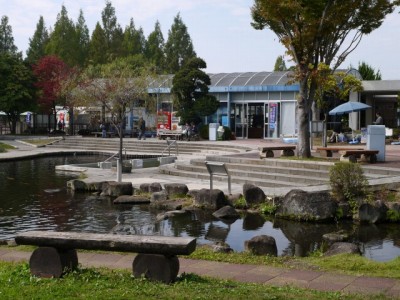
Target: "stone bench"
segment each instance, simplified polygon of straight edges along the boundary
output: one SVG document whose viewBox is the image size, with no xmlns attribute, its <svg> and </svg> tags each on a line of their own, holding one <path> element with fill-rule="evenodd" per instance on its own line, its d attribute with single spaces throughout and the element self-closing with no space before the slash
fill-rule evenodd
<svg viewBox="0 0 400 300">
<path fill-rule="evenodd" d="M 284 145 L 280 146 L 266 146 L 257 148 L 259 149 L 260 158 L 263 158 L 274 157 L 274 150 L 281 150 L 281 156 L 294 156 L 294 151 L 296 148 L 296 146 L 294 145 Z"/>
<path fill-rule="evenodd" d="M 350 150 L 342 150 L 338 152 L 341 154 L 340 160 L 343 161 L 357 162 L 358 159 L 362 159 L 360 160 L 363 161 L 367 162 L 374 163 L 377 161 L 377 155 L 379 152 L 379 150 L 359 150 L 354 149 Z"/>
<path fill-rule="evenodd" d="M 350 147 L 318 147 L 317 146 L 316 151 L 319 152 L 321 157 L 332 157 L 334 151 L 335 152 L 350 150 L 363 150 L 362 148 Z"/>
<path fill-rule="evenodd" d="M 194 251 L 196 247 L 196 238 L 191 238 L 136 235 L 125 235 L 107 234 L 64 232 L 36 231 L 30 231 L 18 234 L 15 238 L 16 243 L 20 245 L 31 245 L 38 246 L 31 255 L 29 263 L 32 274 L 39 277 L 51 277 L 58 278 L 62 276 L 66 271 L 75 269 L 78 265 L 78 258 L 76 249 L 110 251 L 139 253 L 135 256 L 133 263 L 133 275 L 136 277 L 144 276 L 150 280 L 159 281 L 166 283 L 172 283 L 176 278 L 179 271 L 179 261 L 177 255 L 188 255 Z"/>
<path fill-rule="evenodd" d="M 182 131 L 165 131 L 163 132 L 159 132 L 158 135 L 159 139 L 164 139 L 169 138 L 177 140 L 181 140 L 183 136 L 183 135 Z"/>
</svg>

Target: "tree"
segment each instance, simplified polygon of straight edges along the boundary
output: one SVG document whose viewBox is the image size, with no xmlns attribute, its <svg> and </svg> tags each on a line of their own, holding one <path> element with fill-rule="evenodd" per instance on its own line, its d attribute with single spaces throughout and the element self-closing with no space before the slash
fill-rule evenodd
<svg viewBox="0 0 400 300">
<path fill-rule="evenodd" d="M 164 44 L 164 38 L 161 29 L 160 23 L 157 20 L 154 30 L 149 34 L 146 45 L 145 50 L 145 56 L 148 60 L 150 62 L 155 65 L 158 72 L 161 73 L 164 71 L 165 67 Z"/>
<path fill-rule="evenodd" d="M 89 32 L 82 10 L 80 10 L 80 12 L 77 23 L 75 26 L 77 43 L 78 43 L 78 47 L 77 52 L 78 50 L 77 61 L 78 65 L 82 67 L 83 66 L 87 63 L 89 53 L 89 49 L 90 39 Z"/>
<path fill-rule="evenodd" d="M 166 67 L 166 71 L 171 74 L 175 74 L 180 68 L 184 64 L 190 59 L 196 56 L 191 39 L 186 26 L 183 22 L 181 18 L 179 13 L 178 13 L 168 33 L 168 37 L 167 41 L 165 45 Z"/>
<path fill-rule="evenodd" d="M 379 68 L 376 72 L 375 69 L 373 67 L 364 62 L 359 62 L 358 66 L 358 70 L 363 80 L 382 80 L 382 78 Z"/>
<path fill-rule="evenodd" d="M 287 69 L 284 58 L 283 56 L 278 56 L 278 58 L 276 60 L 274 68 L 274 71 L 286 71 Z"/>
<path fill-rule="evenodd" d="M 60 106 L 65 107 L 67 104 L 64 97 L 62 97 L 62 82 L 68 75 L 71 69 L 59 58 L 56 56 L 52 55 L 50 56 L 46 56 L 39 60 L 38 63 L 33 66 L 33 72 L 36 77 L 36 86 L 39 90 L 38 104 L 41 111 L 54 115 L 54 129 L 56 129 L 56 113 L 57 111 L 56 106 Z"/>
<path fill-rule="evenodd" d="M 2 16 L 0 26 L 0 53 L 10 53 L 14 54 L 17 53 L 17 48 L 14 44 L 14 40 L 12 32 L 12 27 L 8 23 L 8 17 L 6 16 Z"/>
<path fill-rule="evenodd" d="M 173 79 L 173 85 L 171 92 L 174 98 L 174 106 L 177 111 L 177 115 L 181 117 L 181 122 L 185 123 L 193 121 L 198 124 L 200 117 L 209 115 L 215 112 L 219 106 L 219 101 L 213 96 L 208 94 L 209 89 L 208 87 L 211 83 L 210 77 L 200 69 L 206 68 L 206 62 L 198 57 L 189 59 L 175 75 Z"/>
<path fill-rule="evenodd" d="M 46 55 L 56 55 L 69 66 L 74 66 L 79 65 L 79 48 L 75 26 L 72 20 L 68 17 L 68 13 L 64 5 L 62 5 L 61 12 L 57 15 L 57 19 L 55 24 L 54 29 L 50 34 L 49 41 L 46 47 Z"/>
<path fill-rule="evenodd" d="M 92 35 L 89 46 L 89 63 L 94 65 L 106 63 L 107 59 L 107 54 L 106 41 L 104 31 L 99 23 L 97 22 L 95 29 L 92 34 Z"/>
<path fill-rule="evenodd" d="M 119 152 L 120 164 L 122 164 L 123 134 L 123 130 L 126 113 L 140 100 L 148 98 L 148 90 L 147 90 L 149 79 L 151 75 L 147 69 L 137 65 L 131 64 L 129 60 L 124 58 L 115 60 L 111 63 L 99 66 L 91 66 L 87 68 L 82 77 L 81 82 L 77 88 L 74 105 L 93 106 L 102 106 L 110 116 L 110 120 L 120 139 Z"/>
<path fill-rule="evenodd" d="M 106 0 L 106 5 L 102 12 L 102 21 L 104 33 L 105 40 L 106 56 L 109 63 L 116 58 L 120 56 L 122 47 L 123 37 L 123 30 L 117 22 L 117 18 L 115 13 L 115 9 L 112 5 L 110 1 Z"/>
<path fill-rule="evenodd" d="M 0 55 L 0 110 L 6 113 L 10 126 L 12 135 L 16 133 L 16 125 L 20 118 L 21 113 L 33 109 L 35 105 L 33 98 L 34 92 L 33 81 L 33 77 L 29 67 L 23 62 L 21 55 L 13 53 L 2 52 Z"/>
<path fill-rule="evenodd" d="M 317 83 L 315 76 L 318 72 L 318 66 L 321 61 L 329 66 L 333 72 L 358 45 L 364 34 L 368 34 L 381 25 L 386 15 L 394 11 L 395 6 L 399 5 L 399 1 L 375 0 L 336 1 L 328 0 L 315 1 L 305 0 L 291 1 L 271 0 L 255 0 L 251 10 L 253 21 L 252 26 L 256 29 L 261 30 L 267 28 L 275 32 L 281 42 L 286 48 L 296 65 L 295 79 L 299 82 L 300 87 L 297 110 L 297 122 L 299 130 L 298 141 L 298 154 L 302 157 L 311 157 L 309 124 L 310 118 L 309 113 L 316 93 Z"/>
<path fill-rule="evenodd" d="M 122 46 L 124 56 L 143 54 L 144 52 L 146 41 L 143 33 L 143 29 L 142 28 L 136 29 L 134 23 L 133 19 L 131 17 L 130 24 L 125 28 Z"/>
<path fill-rule="evenodd" d="M 48 41 L 49 37 L 45 24 L 43 17 L 44 16 L 40 16 L 39 20 L 36 26 L 36 29 L 32 38 L 29 39 L 29 47 L 27 51 L 26 52 L 27 55 L 26 60 L 29 64 L 33 64 L 37 62 L 38 60 L 46 55 L 45 48 L 46 50 L 46 45 Z"/>
</svg>

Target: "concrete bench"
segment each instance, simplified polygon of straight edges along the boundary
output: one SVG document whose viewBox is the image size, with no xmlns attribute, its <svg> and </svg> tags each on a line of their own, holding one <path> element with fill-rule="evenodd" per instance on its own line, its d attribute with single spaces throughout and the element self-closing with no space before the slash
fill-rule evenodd
<svg viewBox="0 0 400 300">
<path fill-rule="evenodd" d="M 338 152 L 341 154 L 340 160 L 343 161 L 357 162 L 358 158 L 362 161 L 373 163 L 377 162 L 377 155 L 379 152 L 379 150 L 359 150 L 353 149 L 351 150 L 342 150 Z"/>
<path fill-rule="evenodd" d="M 294 151 L 296 148 L 296 146 L 294 145 L 284 145 L 280 146 L 269 146 L 261 147 L 257 148 L 259 149 L 260 158 L 263 158 L 274 157 L 274 150 L 281 150 L 281 156 L 294 156 Z"/>
<path fill-rule="evenodd" d="M 135 257 L 133 263 L 133 275 L 136 277 L 144 276 L 151 280 L 167 283 L 173 282 L 177 277 L 179 270 L 179 261 L 177 255 L 188 255 L 194 251 L 196 247 L 196 239 L 192 238 L 136 235 L 99 234 L 91 233 L 61 232 L 39 231 L 31 231 L 18 234 L 15 238 L 16 243 L 20 245 L 31 245 L 38 246 L 31 255 L 29 263 L 32 274 L 39 277 L 50 277 L 59 278 L 67 271 L 75 269 L 78 265 L 78 258 L 76 249 L 127 252 L 138 253 Z"/>
<path fill-rule="evenodd" d="M 334 151 L 335 152 L 350 150 L 363 150 L 363 148 L 351 147 L 318 147 L 317 146 L 316 151 L 319 152 L 321 157 L 332 157 Z"/>
</svg>

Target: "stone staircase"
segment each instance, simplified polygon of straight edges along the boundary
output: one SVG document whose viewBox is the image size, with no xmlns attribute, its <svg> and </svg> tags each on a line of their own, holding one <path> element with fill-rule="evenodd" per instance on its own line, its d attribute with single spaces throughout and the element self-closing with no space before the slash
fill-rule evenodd
<svg viewBox="0 0 400 300">
<path fill-rule="evenodd" d="M 165 174 L 190 178 L 209 179 L 209 175 L 205 166 L 205 161 L 223 162 L 231 175 L 231 182 L 240 184 L 249 183 L 262 187 L 275 188 L 288 187 L 288 188 L 324 185 L 329 184 L 329 169 L 333 164 L 333 162 L 300 161 L 292 160 L 274 159 L 272 158 L 260 160 L 257 153 L 253 151 L 253 155 L 248 154 L 240 155 L 242 154 L 222 156 L 208 156 L 204 159 L 192 159 L 189 161 L 177 161 L 173 164 L 160 166 L 159 171 Z M 374 167 L 369 165 L 364 165 L 363 169 L 368 180 L 382 178 L 387 178 L 400 176 L 400 170 L 394 169 Z M 214 176 L 214 180 L 226 181 L 226 177 L 222 176 Z"/>
<path fill-rule="evenodd" d="M 178 141 L 178 154 L 175 163 L 160 166 L 158 171 L 162 174 L 202 180 L 209 180 L 210 177 L 205 166 L 205 161 L 221 162 L 225 164 L 231 176 L 231 182 L 238 184 L 251 183 L 263 188 L 298 188 L 325 185 L 329 184 L 329 169 L 334 162 L 304 161 L 274 158 L 260 159 L 258 151 L 253 147 L 233 143 L 192 141 L 190 142 Z M 66 137 L 66 138 L 48 146 L 65 150 L 81 150 L 116 153 L 119 146 L 119 138 L 98 138 Z M 125 137 L 123 146 L 128 154 L 149 155 L 161 155 L 168 156 L 167 141 L 154 139 L 140 140 Z M 363 166 L 364 172 L 368 180 L 381 179 L 389 180 L 396 177 L 400 180 L 400 169 L 381 167 L 367 164 Z M 214 180 L 226 181 L 226 176 L 214 176 Z M 169 151 L 172 156 L 176 156 L 176 149 L 174 145 Z"/>
<path fill-rule="evenodd" d="M 196 155 L 204 156 L 212 154 L 220 155 L 242 153 L 253 150 L 251 148 L 239 145 L 229 145 L 228 148 L 225 144 L 215 143 L 210 144 L 206 142 L 196 141 L 184 142 L 186 141 L 179 141 L 175 144 L 171 145 L 169 151 L 167 141 L 155 139 L 138 140 L 133 138 L 124 138 L 123 143 L 124 152 L 131 154 L 138 154 L 161 155 L 167 156 L 172 155 Z M 48 147 L 76 150 L 77 149 L 104 152 L 117 152 L 119 148 L 119 138 L 109 138 L 105 139 L 101 138 L 88 138 L 77 136 L 67 137 L 66 138 L 47 146 Z"/>
</svg>

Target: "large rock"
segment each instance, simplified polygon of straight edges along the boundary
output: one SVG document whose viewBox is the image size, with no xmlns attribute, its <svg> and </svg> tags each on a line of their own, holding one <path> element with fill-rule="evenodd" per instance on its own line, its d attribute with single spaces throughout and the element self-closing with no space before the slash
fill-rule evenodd
<svg viewBox="0 0 400 300">
<path fill-rule="evenodd" d="M 384 202 L 383 202 L 379 200 L 374 203 L 375 204 L 366 203 L 362 203 L 359 207 L 358 212 L 355 214 L 354 219 L 361 223 L 368 223 L 372 224 L 381 222 L 386 221 L 386 216 L 388 209 Z"/>
<path fill-rule="evenodd" d="M 150 202 L 153 203 L 153 202 L 166 201 L 168 198 L 168 196 L 166 192 L 164 191 L 159 191 L 161 192 L 156 192 L 152 193 L 151 197 L 150 198 Z"/>
<path fill-rule="evenodd" d="M 195 196 L 194 202 L 195 206 L 204 208 L 208 209 L 212 209 L 216 210 L 221 208 L 226 205 L 230 205 L 229 204 L 224 194 L 221 190 L 217 189 L 209 190 L 211 189 L 202 189 L 198 191 L 198 192 Z"/>
<path fill-rule="evenodd" d="M 277 209 L 276 216 L 284 218 L 305 221 L 316 221 L 320 222 L 332 220 L 336 217 L 337 204 L 331 197 L 328 191 L 308 192 L 296 189 L 291 191 L 285 195 Z"/>
<path fill-rule="evenodd" d="M 131 182 L 122 182 L 108 181 L 110 182 L 106 182 L 103 184 L 101 196 L 113 196 L 117 197 L 123 195 L 132 195 L 133 193 L 133 187 Z"/>
<path fill-rule="evenodd" d="M 238 212 L 232 207 L 228 205 L 226 205 L 213 213 L 213 216 L 217 217 L 215 218 L 226 219 L 236 219 L 240 218 L 240 216 Z"/>
<path fill-rule="evenodd" d="M 348 240 L 349 236 L 346 232 L 342 231 L 338 231 L 338 232 L 327 233 L 323 235 L 323 240 L 329 245 L 331 245 L 338 242 L 343 242 L 347 240 Z"/>
<path fill-rule="evenodd" d="M 358 246 L 352 243 L 342 242 L 339 242 L 332 244 L 330 248 L 324 253 L 324 256 L 330 256 L 340 254 L 361 254 L 360 250 Z"/>
<path fill-rule="evenodd" d="M 184 204 L 184 202 L 182 201 L 170 200 L 166 200 L 168 201 L 161 201 L 151 202 L 150 205 L 153 208 L 161 210 L 166 210 L 170 211 L 177 210 L 181 210 Z"/>
<path fill-rule="evenodd" d="M 140 185 L 140 189 L 142 192 L 151 193 L 158 192 L 162 191 L 162 187 L 160 183 L 158 182 L 154 182 L 152 183 L 144 183 Z"/>
<path fill-rule="evenodd" d="M 174 183 L 165 183 L 164 186 L 166 192 L 169 197 L 183 196 L 187 194 L 189 190 L 186 184 Z"/>
<path fill-rule="evenodd" d="M 265 202 L 266 195 L 265 194 L 262 189 L 252 184 L 247 184 L 247 183 L 243 185 L 243 195 L 246 201 L 248 206 L 252 206 L 254 204 L 260 204 Z"/>
<path fill-rule="evenodd" d="M 105 182 L 87 182 L 82 180 L 76 179 L 75 179 L 67 182 L 67 188 L 69 188 L 74 191 L 80 192 L 93 191 L 102 191 L 102 187 L 104 183 Z"/>
<path fill-rule="evenodd" d="M 273 237 L 265 235 L 262 235 L 254 237 L 251 239 L 244 242 L 245 250 L 251 252 L 252 254 L 259 255 L 264 255 L 277 256 L 277 248 L 275 239 Z"/>
</svg>

